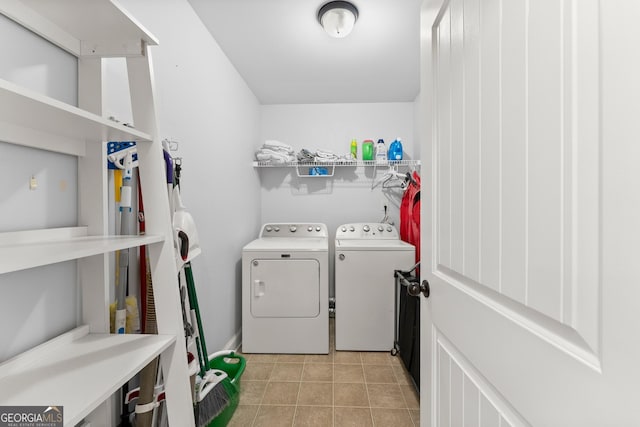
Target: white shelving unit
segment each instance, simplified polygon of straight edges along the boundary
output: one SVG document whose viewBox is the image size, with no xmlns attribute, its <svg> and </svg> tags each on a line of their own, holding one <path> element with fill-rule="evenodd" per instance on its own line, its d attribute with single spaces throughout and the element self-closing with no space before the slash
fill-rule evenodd
<svg viewBox="0 0 640 427">
<path fill-rule="evenodd" d="M 0 233 L 0 275 L 69 260 L 77 260 L 82 300 L 82 325 L 41 345 L 0 364 L 0 405 L 62 405 L 64 409 L 64 426 L 73 426 L 84 419 L 96 426 L 115 425 L 109 397 L 152 360 L 159 356 L 164 379 L 168 421 L 171 426 L 193 426 L 194 422 L 188 373 L 168 199 L 166 189 L 162 145 L 157 131 L 149 46 L 157 44 L 156 39 L 113 0 L 0 0 L 0 12 L 78 58 L 79 109 L 0 79 L 0 141 L 78 156 L 78 227 Z M 109 254 L 116 250 L 141 246 L 148 245 L 159 335 L 109 335 Z M 140 178 L 144 191 L 146 236 L 109 236 L 108 231 L 106 145 L 107 141 L 137 141 Z M 126 57 L 135 129 L 103 118 L 102 57 Z"/>
<path fill-rule="evenodd" d="M 85 142 L 98 143 L 97 137 L 105 141 L 151 141 L 151 136 L 143 132 L 124 126 L 81 109 L 31 91 L 9 82 L 0 80 L 0 117 L 2 117 L 2 136 L 7 142 L 75 155 L 82 156 L 86 155 Z M 40 119 L 34 121 L 35 116 Z"/>
<path fill-rule="evenodd" d="M 295 162 L 276 163 L 261 161 L 253 161 L 253 167 L 260 168 L 289 168 L 302 166 L 307 167 L 324 166 L 347 167 L 388 167 L 389 165 L 406 166 L 420 166 L 420 160 L 391 160 L 380 162 L 373 160 L 358 160 L 348 161 L 323 162 Z"/>
<path fill-rule="evenodd" d="M 45 343 L 0 366 L 0 402 L 4 405 L 35 405 L 48 406 L 55 402 L 62 402 L 64 409 L 64 424 L 73 426 L 80 422 L 127 381 L 157 356 L 169 348 L 175 341 L 175 337 L 162 335 L 120 335 L 89 333 L 89 326 L 82 326 Z M 75 388 L 74 394 L 64 391 L 61 380 Z"/>
<path fill-rule="evenodd" d="M 61 262 L 107 253 L 138 246 L 154 244 L 163 241 L 165 237 L 152 235 L 136 236 L 87 236 L 87 227 L 64 228 L 41 230 L 33 230 L 22 232 L 10 232 L 0 234 L 0 258 L 3 262 L 0 266 L 0 274 Z"/>
<path fill-rule="evenodd" d="M 301 162 L 295 161 L 291 162 L 277 163 L 266 161 L 253 161 L 253 167 L 258 168 L 295 168 L 298 177 L 311 178 L 325 178 L 334 176 L 335 168 L 348 167 L 354 168 L 361 167 L 368 167 L 379 168 L 385 170 L 392 166 L 420 167 L 420 160 L 388 160 L 382 161 L 370 160 L 354 160 L 352 161 L 344 160 L 342 161 L 318 162 Z M 307 172 L 313 168 L 327 168 L 327 174 L 320 175 L 320 174 L 313 175 Z"/>
</svg>

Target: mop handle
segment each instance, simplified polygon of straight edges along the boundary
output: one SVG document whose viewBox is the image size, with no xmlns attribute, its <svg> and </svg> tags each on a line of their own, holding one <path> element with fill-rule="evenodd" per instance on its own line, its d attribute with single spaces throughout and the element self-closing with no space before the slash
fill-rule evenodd
<svg viewBox="0 0 640 427">
<path fill-rule="evenodd" d="M 200 337 L 200 341 L 205 361 L 208 356 L 201 319 L 194 281 L 190 262 L 186 262 L 184 266 L 185 273 L 188 287 L 190 304 L 193 309 L 195 310 L 198 330 L 198 333 Z"/>
</svg>

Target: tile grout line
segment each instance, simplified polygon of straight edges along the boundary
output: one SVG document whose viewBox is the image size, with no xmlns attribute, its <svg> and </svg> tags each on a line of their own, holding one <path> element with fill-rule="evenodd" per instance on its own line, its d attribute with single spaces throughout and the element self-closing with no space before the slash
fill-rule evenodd
<svg viewBox="0 0 640 427">
<path fill-rule="evenodd" d="M 415 409 L 409 407 L 409 401 L 405 394 L 403 390 L 406 386 L 412 389 L 409 391 L 413 392 L 412 387 L 414 387 L 406 378 L 409 374 L 404 364 L 400 363 L 400 370 L 399 368 L 400 373 L 398 373 L 396 369 L 393 369 L 395 377 L 398 382 L 403 399 L 405 403 L 406 409 L 409 414 L 410 419 L 413 425 L 416 426 L 416 423 L 413 417 L 411 411 Z M 400 380 L 407 381 L 407 384 L 403 383 L 401 385 Z"/>
<path fill-rule="evenodd" d="M 261 395 L 257 408 L 250 425 L 253 426 L 254 426 L 262 403 L 262 401 L 266 392 L 266 384 L 265 387 Z M 268 380 L 267 383 L 268 385 Z"/>
<path fill-rule="evenodd" d="M 302 374 L 301 372 L 300 381 L 299 383 L 298 381 L 298 392 L 296 398 L 296 402 L 294 408 L 294 413 L 291 424 L 292 427 L 295 425 L 295 422 L 298 410 L 298 405 L 302 384 Z"/>
<path fill-rule="evenodd" d="M 275 361 L 269 373 L 266 381 L 265 388 L 262 394 L 259 405 L 251 425 L 254 426 L 257 420 L 258 416 L 259 413 L 263 405 L 264 398 L 270 382 L 271 382 L 271 377 L 275 368 Z"/>
<path fill-rule="evenodd" d="M 366 394 L 367 392 L 367 398 L 369 414 L 371 420 L 372 426 L 375 426 L 375 422 L 373 418 L 372 406 L 371 401 L 369 390 L 369 384 L 367 380 L 364 361 L 362 358 L 362 354 L 361 352 L 361 356 L 362 366 L 361 364 L 362 370 L 363 378 L 365 389 Z"/>
<path fill-rule="evenodd" d="M 401 393 L 405 402 L 406 410 L 408 414 L 410 420 L 413 426 L 416 427 L 416 424 L 411 413 L 411 409 L 405 396 L 403 390 L 402 386 L 406 384 L 402 383 L 401 385 L 400 381 L 404 381 L 406 380 L 404 376 L 404 369 L 405 371 L 404 365 L 401 364 L 401 369 L 399 375 L 392 363 L 392 370 L 395 377 L 396 381 L 400 388 Z"/>
<path fill-rule="evenodd" d="M 414 424 L 415 425 L 409 409 L 409 404 L 405 395 L 403 389 L 401 385 L 399 385 L 400 392 L 405 403 L 405 407 L 410 419 L 413 425 Z"/>
<path fill-rule="evenodd" d="M 335 353 L 334 355 L 334 364 L 332 365 L 333 369 L 333 373 L 332 392 L 332 426 L 335 426 L 336 422 L 335 399 L 335 370 Z"/>
</svg>

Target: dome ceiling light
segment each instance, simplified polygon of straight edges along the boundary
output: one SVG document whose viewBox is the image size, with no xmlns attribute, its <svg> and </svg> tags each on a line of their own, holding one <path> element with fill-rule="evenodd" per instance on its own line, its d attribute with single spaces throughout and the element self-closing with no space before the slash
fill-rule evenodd
<svg viewBox="0 0 640 427">
<path fill-rule="evenodd" d="M 358 10 L 352 3 L 345 1 L 332 1 L 325 4 L 319 9 L 317 17 L 319 22 L 327 33 L 331 36 L 337 38 L 341 38 L 345 37 L 351 32 L 358 17 Z"/>
</svg>

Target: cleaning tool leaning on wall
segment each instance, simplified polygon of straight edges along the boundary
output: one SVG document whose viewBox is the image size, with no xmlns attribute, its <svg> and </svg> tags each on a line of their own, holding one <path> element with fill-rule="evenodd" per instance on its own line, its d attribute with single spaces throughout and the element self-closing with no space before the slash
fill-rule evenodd
<svg viewBox="0 0 640 427">
<path fill-rule="evenodd" d="M 183 314 L 183 319 L 187 341 L 187 354 L 191 355 L 190 374 L 196 374 L 192 380 L 192 397 L 194 401 L 194 412 L 197 427 L 225 425 L 235 409 L 239 399 L 236 387 L 232 385 L 227 373 L 223 370 L 211 366 L 216 363 L 220 363 L 221 356 L 225 356 L 225 360 L 242 360 L 231 351 L 219 352 L 209 355 L 206 344 L 204 331 L 198 301 L 196 287 L 191 264 L 192 260 L 201 253 L 195 221 L 182 202 L 179 183 L 182 163 L 178 163 L 173 178 L 174 185 L 171 197 L 173 212 L 174 245 L 179 276 L 180 293 L 182 297 L 185 293 L 185 284 L 189 302 L 182 300 Z M 194 364 L 199 368 L 194 373 L 191 368 Z M 243 372 L 237 372 L 238 377 Z"/>
</svg>

